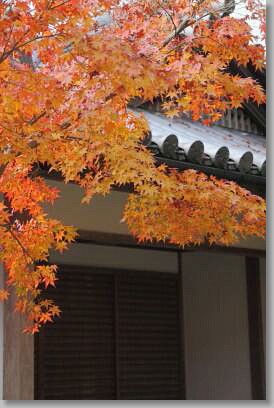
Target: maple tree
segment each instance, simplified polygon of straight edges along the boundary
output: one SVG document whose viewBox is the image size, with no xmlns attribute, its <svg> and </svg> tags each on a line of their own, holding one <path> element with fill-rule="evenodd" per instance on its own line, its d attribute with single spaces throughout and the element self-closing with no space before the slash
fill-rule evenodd
<svg viewBox="0 0 274 408">
<path fill-rule="evenodd" d="M 4 263 L 7 274 L 7 287 L 0 289 L 0 299 L 6 299 L 10 288 L 15 288 L 17 296 L 16 310 L 27 315 L 29 323 L 25 331 L 34 333 L 45 323 L 61 313 L 59 309 L 51 300 L 39 300 L 40 292 L 49 285 L 55 285 L 56 278 L 56 265 L 42 265 L 52 248 L 63 252 L 76 237 L 75 229 L 47 216 L 43 208 L 43 202 L 54 202 L 59 192 L 39 176 L 39 166 L 43 165 L 62 174 L 65 182 L 76 182 L 84 191 L 83 202 L 89 202 L 95 194 L 108 194 L 113 185 L 133 184 L 134 193 L 130 194 L 124 213 L 124 220 L 133 234 L 140 240 L 164 240 L 178 245 L 197 244 L 204 242 L 227 244 L 247 235 L 265 236 L 265 201 L 234 183 L 206 176 L 191 170 L 179 172 L 157 164 L 152 154 L 142 143 L 148 129 L 146 120 L 128 109 L 129 102 L 136 97 L 148 102 L 160 97 L 165 114 L 175 116 L 188 111 L 194 120 L 202 119 L 207 124 L 218 120 L 227 109 L 237 108 L 246 100 L 250 99 L 259 104 L 266 100 L 263 91 L 254 79 L 231 75 L 227 68 L 232 59 L 241 65 L 253 64 L 257 69 L 263 69 L 265 62 L 265 48 L 257 43 L 251 29 L 252 19 L 261 19 L 260 29 L 265 30 L 265 10 L 261 0 L 247 0 L 247 14 L 240 18 L 229 16 L 223 1 L 201 0 L 49 0 L 1 0 L 0 5 L 0 191 L 3 199 L 0 205 L 0 260 Z"/>
</svg>

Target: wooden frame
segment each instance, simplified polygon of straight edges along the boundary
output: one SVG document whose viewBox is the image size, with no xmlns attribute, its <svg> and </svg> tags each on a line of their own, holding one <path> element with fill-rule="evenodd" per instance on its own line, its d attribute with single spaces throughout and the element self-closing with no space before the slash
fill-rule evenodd
<svg viewBox="0 0 274 408">
<path fill-rule="evenodd" d="M 188 246 L 181 248 L 178 246 L 161 242 L 146 242 L 140 243 L 130 235 L 122 234 L 116 234 L 104 232 L 82 230 L 78 230 L 79 237 L 75 241 L 79 243 L 118 247 L 135 248 L 175 252 L 208 252 L 227 253 L 235 255 L 260 257 L 265 258 L 267 254 L 265 250 L 236 247 L 227 247 L 216 245 L 211 245 L 211 246 L 203 244 L 199 246 Z"/>
<path fill-rule="evenodd" d="M 265 360 L 263 342 L 262 308 L 262 303 L 260 285 L 260 275 L 259 258 L 249 256 L 245 258 L 246 271 L 247 293 L 248 315 L 249 337 L 250 359 L 251 384 L 252 388 L 252 399 L 257 400 L 266 400 L 265 367 Z"/>
</svg>

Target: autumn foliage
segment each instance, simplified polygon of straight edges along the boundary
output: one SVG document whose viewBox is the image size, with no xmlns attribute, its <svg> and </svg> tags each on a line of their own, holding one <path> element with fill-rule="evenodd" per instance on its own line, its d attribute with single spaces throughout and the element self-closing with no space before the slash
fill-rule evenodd
<svg viewBox="0 0 274 408">
<path fill-rule="evenodd" d="M 7 275 L 7 287 L 0 290 L 0 298 L 7 299 L 10 288 L 16 289 L 17 299 L 16 310 L 26 314 L 29 321 L 26 331 L 34 333 L 45 323 L 60 313 L 58 306 L 49 300 L 38 300 L 41 290 L 56 282 L 56 266 L 44 265 L 51 249 L 63 251 L 75 237 L 75 229 L 48 217 L 41 206 L 45 202 L 53 203 L 59 194 L 39 176 L 40 166 L 60 172 L 66 182 L 74 181 L 84 189 L 83 202 L 89 202 L 95 194 L 108 194 L 113 185 L 133 184 L 134 193 L 129 195 L 124 214 L 124 218 L 133 234 L 140 240 L 164 240 L 178 245 L 209 243 L 228 244 L 248 235 L 264 236 L 265 224 L 265 204 L 263 200 L 231 182 L 209 178 L 192 170 L 180 172 L 156 165 L 154 157 L 142 143 L 148 127 L 144 117 L 135 115 L 126 107 L 135 97 L 148 102 L 160 97 L 165 112 L 169 117 L 188 111 L 194 120 L 202 119 L 207 124 L 219 119 L 225 110 L 240 107 L 243 101 L 250 99 L 259 104 L 266 100 L 262 89 L 253 79 L 234 76 L 226 69 L 232 60 L 242 65 L 252 63 L 258 70 L 264 66 L 265 52 L 263 46 L 258 44 L 251 31 L 252 19 L 260 19 L 262 31 L 265 26 L 265 12 L 260 0 L 246 0 L 248 13 L 240 18 L 230 17 L 222 7 L 224 1 L 200 0 L 31 0 L 2 0 L 0 4 L 0 190 L 3 199 L 0 205 L 0 260 L 4 262 Z"/>
</svg>

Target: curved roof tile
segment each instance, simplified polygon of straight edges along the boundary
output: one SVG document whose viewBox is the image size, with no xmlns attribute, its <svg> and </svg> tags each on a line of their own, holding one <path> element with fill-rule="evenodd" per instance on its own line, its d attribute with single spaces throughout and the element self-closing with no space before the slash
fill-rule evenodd
<svg viewBox="0 0 274 408">
<path fill-rule="evenodd" d="M 188 119 L 184 119 L 180 118 L 170 119 L 159 113 L 150 112 L 140 109 L 134 109 L 133 112 L 137 114 L 143 113 L 147 119 L 151 134 L 151 141 L 149 145 L 154 152 L 168 158 L 216 167 L 224 169 L 259 175 L 265 178 L 266 172 L 266 140 L 261 136 L 226 128 L 216 125 L 206 126 Z"/>
</svg>

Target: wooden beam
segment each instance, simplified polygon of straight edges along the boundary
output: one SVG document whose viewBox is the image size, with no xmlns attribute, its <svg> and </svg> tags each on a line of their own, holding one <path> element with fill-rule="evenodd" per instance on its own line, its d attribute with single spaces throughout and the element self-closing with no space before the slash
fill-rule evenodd
<svg viewBox="0 0 274 408">
<path fill-rule="evenodd" d="M 198 246 L 186 246 L 183 248 L 172 244 L 161 242 L 152 242 L 148 241 L 140 243 L 131 235 L 123 234 L 116 234 L 104 232 L 82 230 L 78 230 L 79 235 L 76 242 L 83 243 L 100 245 L 122 247 L 159 250 L 172 251 L 178 252 L 178 250 L 184 252 L 192 252 L 196 251 L 201 252 L 207 252 L 230 253 L 235 255 L 265 257 L 267 255 L 265 250 L 254 249 L 235 247 L 224 247 L 216 245 L 209 246 L 205 244 Z"/>
</svg>

